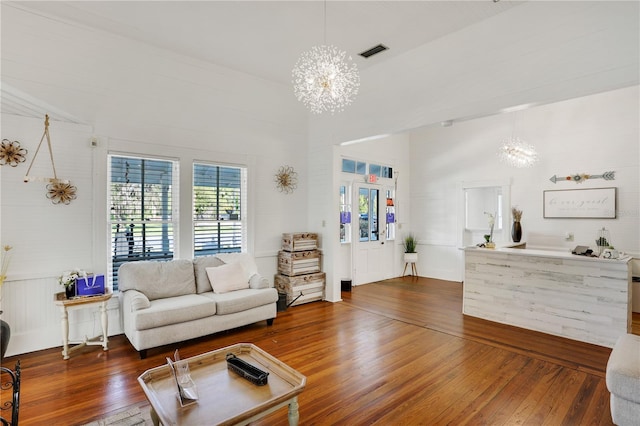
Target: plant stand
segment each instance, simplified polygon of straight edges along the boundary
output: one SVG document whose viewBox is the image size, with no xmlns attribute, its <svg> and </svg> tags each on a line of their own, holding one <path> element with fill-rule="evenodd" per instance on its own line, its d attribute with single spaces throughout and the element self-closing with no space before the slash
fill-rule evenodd
<svg viewBox="0 0 640 426">
<path fill-rule="evenodd" d="M 403 276 L 405 276 L 406 271 L 407 267 L 409 264 L 411 265 L 410 276 L 418 276 L 417 266 L 416 266 L 418 259 L 418 254 L 416 253 L 405 253 L 404 256 L 405 264 L 402 277 Z"/>
</svg>

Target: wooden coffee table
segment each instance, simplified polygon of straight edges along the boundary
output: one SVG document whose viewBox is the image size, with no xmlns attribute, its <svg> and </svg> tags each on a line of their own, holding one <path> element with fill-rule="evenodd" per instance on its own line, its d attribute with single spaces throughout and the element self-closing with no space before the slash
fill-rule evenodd
<svg viewBox="0 0 640 426">
<path fill-rule="evenodd" d="M 297 397 L 305 387 L 306 377 L 254 345 L 246 342 L 234 345 L 192 357 L 187 359 L 192 378 L 196 385 L 199 398 L 196 403 L 182 407 L 178 399 L 176 386 L 168 365 L 163 365 L 146 371 L 138 377 L 138 381 L 151 405 L 151 416 L 155 425 L 161 423 L 165 426 L 176 425 L 244 425 L 263 417 L 286 405 L 290 406 L 288 416 L 290 425 L 297 425 L 299 417 Z M 267 385 L 257 386 L 233 372 L 227 369 L 226 357 L 227 353 L 232 353 L 243 360 L 269 373 Z"/>
</svg>

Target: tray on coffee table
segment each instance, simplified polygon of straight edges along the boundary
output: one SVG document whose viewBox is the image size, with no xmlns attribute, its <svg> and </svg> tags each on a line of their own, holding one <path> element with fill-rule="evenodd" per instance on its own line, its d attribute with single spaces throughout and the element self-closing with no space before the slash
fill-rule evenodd
<svg viewBox="0 0 640 426">
<path fill-rule="evenodd" d="M 289 416 L 290 424 L 296 424 L 298 415 L 297 404 L 297 396 L 305 387 L 306 377 L 253 344 L 241 343 L 185 359 L 189 366 L 191 376 L 196 385 L 199 399 L 197 403 L 182 408 L 176 395 L 177 390 L 168 365 L 163 365 L 146 371 L 137 379 L 152 407 L 152 417 L 156 416 L 163 425 L 236 424 L 245 424 L 264 416 L 285 405 L 289 405 Z M 229 353 L 269 374 L 268 382 L 260 387 L 228 369 L 226 358 Z"/>
</svg>

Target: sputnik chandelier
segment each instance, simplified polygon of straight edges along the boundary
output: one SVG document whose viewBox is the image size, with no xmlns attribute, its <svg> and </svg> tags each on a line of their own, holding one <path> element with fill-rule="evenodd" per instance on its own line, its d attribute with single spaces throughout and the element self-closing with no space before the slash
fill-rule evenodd
<svg viewBox="0 0 640 426">
<path fill-rule="evenodd" d="M 504 163 L 510 166 L 518 168 L 526 168 L 531 166 L 538 161 L 538 156 L 534 147 L 517 137 L 510 137 L 502 143 L 498 151 L 499 159 Z"/>
<path fill-rule="evenodd" d="M 321 113 L 329 110 L 331 113 L 343 111 L 344 107 L 352 103 L 358 92 L 360 81 L 357 66 L 345 52 L 332 45 L 326 45 L 326 1 L 324 2 L 324 11 L 325 41 L 323 45 L 313 47 L 302 54 L 292 70 L 294 93 L 297 99 L 302 102 L 314 113 Z"/>
</svg>

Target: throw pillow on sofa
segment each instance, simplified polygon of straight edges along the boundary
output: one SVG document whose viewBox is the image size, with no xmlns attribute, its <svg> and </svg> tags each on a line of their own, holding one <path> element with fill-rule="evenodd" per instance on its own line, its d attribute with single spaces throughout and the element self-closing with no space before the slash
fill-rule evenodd
<svg viewBox="0 0 640 426">
<path fill-rule="evenodd" d="M 212 267 L 216 267 L 224 264 L 224 262 L 215 256 L 198 256 L 193 260 L 195 279 L 196 281 L 197 293 L 200 294 L 212 291 L 212 288 L 207 275 L 206 268 Z"/>
<path fill-rule="evenodd" d="M 241 264 L 246 272 L 247 276 L 246 277 L 248 281 L 254 274 L 258 273 L 257 266 L 254 259 L 250 254 L 246 253 L 218 253 L 216 256 L 223 262 L 226 264 L 237 263 Z"/>
<path fill-rule="evenodd" d="M 246 273 L 243 267 L 240 263 L 230 263 L 214 267 L 210 267 L 206 268 L 207 275 L 211 284 L 214 293 L 218 294 L 243 289 L 249 289 L 249 282 L 247 279 Z"/>
<path fill-rule="evenodd" d="M 252 275 L 249 281 L 249 288 L 254 289 L 262 289 L 271 287 L 269 280 L 262 276 L 258 273 L 254 273 L 256 274 Z"/>
</svg>

